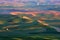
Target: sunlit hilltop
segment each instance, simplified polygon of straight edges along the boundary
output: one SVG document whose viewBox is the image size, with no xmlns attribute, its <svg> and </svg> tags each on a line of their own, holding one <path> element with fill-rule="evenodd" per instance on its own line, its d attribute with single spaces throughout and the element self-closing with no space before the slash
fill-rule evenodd
<svg viewBox="0 0 60 40">
<path fill-rule="evenodd" d="M 41 11 L 36 11 L 36 12 L 33 11 L 32 12 L 12 12 L 10 13 L 11 15 L 29 14 L 34 16 L 37 16 L 41 14 L 44 15 L 44 16 L 41 16 L 43 18 L 51 17 L 50 19 L 54 19 L 55 17 L 56 19 L 60 19 L 59 16 L 60 16 L 60 12 L 59 11 L 42 11 L 42 10 Z M 54 15 L 52 16 L 52 15 Z M 44 17 L 45 16 L 45 17 Z"/>
</svg>

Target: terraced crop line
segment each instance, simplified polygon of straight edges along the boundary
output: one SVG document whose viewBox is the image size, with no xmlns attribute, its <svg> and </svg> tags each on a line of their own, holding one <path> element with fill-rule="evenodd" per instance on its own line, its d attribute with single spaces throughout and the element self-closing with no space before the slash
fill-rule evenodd
<svg viewBox="0 0 60 40">
<path fill-rule="evenodd" d="M 52 26 L 48 26 L 52 28 L 53 28 L 58 32 L 60 32 L 60 28 L 58 27 Z"/>
<path fill-rule="evenodd" d="M 46 26 L 48 26 L 54 29 L 58 32 L 60 32 L 60 28 L 58 27 L 52 26 L 39 20 L 38 21 L 38 22 Z"/>
</svg>

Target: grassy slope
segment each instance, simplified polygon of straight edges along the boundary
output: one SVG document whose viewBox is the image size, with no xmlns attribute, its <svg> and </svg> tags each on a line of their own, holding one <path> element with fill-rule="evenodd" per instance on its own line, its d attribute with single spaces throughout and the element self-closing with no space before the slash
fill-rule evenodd
<svg viewBox="0 0 60 40">
<path fill-rule="evenodd" d="M 34 21 L 33 23 L 27 24 L 27 23 L 22 24 L 22 23 L 19 22 L 19 23 L 17 23 L 18 26 L 17 26 L 19 28 L 19 31 L 16 31 L 17 30 L 5 31 L 5 32 L 1 32 L 0 34 L 2 34 L 2 35 L 0 35 L 1 36 L 3 35 L 3 37 L 2 38 L 0 38 L 2 40 L 6 39 L 6 40 L 22 40 L 23 39 L 23 40 L 54 40 L 54 39 L 60 40 L 59 38 L 60 38 L 60 36 L 59 36 L 60 34 L 58 34 L 56 33 L 56 34 L 50 32 L 53 32 L 52 30 L 54 30 L 54 29 L 50 28 L 48 26 L 45 26 L 37 22 L 37 21 Z M 10 16 L 4 18 L 4 17 L 1 16 L 0 21 L 2 17 L 2 20 L 6 19 L 7 20 L 6 23 L 3 24 L 1 25 L 0 26 L 2 28 L 8 25 L 8 26 L 12 24 L 9 24 L 9 22 L 7 22 L 9 19 L 11 23 L 11 20 L 13 20 L 12 17 L 15 19 L 17 17 L 13 16 L 10 15 Z M 45 33 L 41 33 L 41 31 L 40 30 L 42 29 L 40 27 L 42 27 L 43 29 L 47 29 L 47 31 Z M 11 36 L 11 37 L 8 37 Z M 16 33 L 16 32 L 18 32 Z M 21 32 L 19 33 L 19 32 Z M 13 34 L 11 35 L 11 34 Z M 16 35 L 16 34 L 18 34 Z M 19 35 L 21 35 L 19 36 Z M 20 20 L 20 19 L 19 19 Z M 14 24 L 13 24 L 14 25 Z M 15 24 L 16 25 L 16 24 Z M 44 31 L 44 30 L 43 30 Z M 25 33 L 24 33 L 25 32 Z"/>
</svg>

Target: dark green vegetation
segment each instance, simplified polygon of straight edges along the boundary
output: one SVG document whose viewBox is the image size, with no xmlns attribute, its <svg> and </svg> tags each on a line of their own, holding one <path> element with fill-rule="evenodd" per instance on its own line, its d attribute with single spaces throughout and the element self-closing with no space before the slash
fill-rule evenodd
<svg viewBox="0 0 60 40">
<path fill-rule="evenodd" d="M 12 37 L 8 38 L 10 37 L 0 38 L 0 40 L 60 40 L 60 37 L 59 39 L 60 35 L 59 37 L 50 35 L 49 36 L 47 35 L 43 35 L 45 36 L 41 35 L 39 36 L 38 35 L 34 36 L 29 36 L 17 37 Z"/>
<path fill-rule="evenodd" d="M 41 23 L 39 23 L 36 19 L 35 21 L 32 15 L 32 17 L 26 16 L 32 19 L 31 21 L 33 22 L 31 22 L 28 20 L 21 17 L 25 16 L 26 15 L 20 16 L 22 15 L 17 16 L 11 15 L 6 14 L 8 15 L 2 15 L 1 13 L 0 18 L 0 40 L 6 40 L 4 39 L 9 40 L 60 40 L 60 33 L 58 32 L 54 29 L 48 26 L 44 25 Z"/>
</svg>

